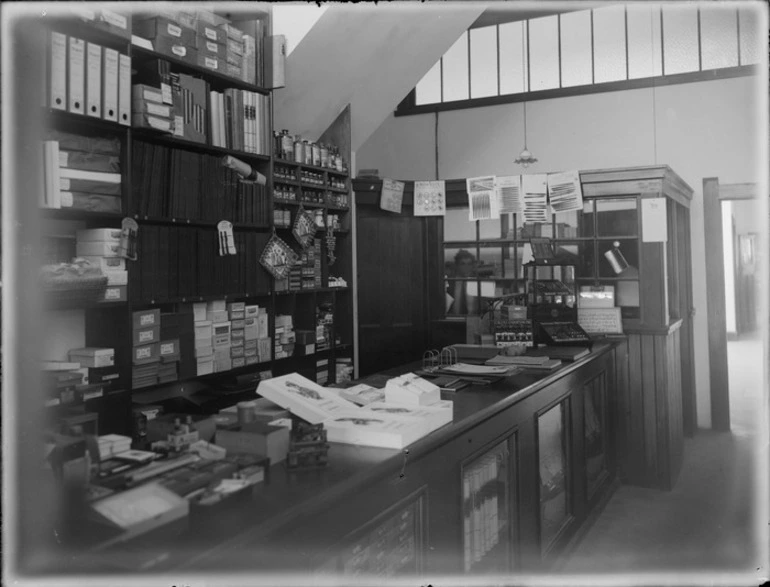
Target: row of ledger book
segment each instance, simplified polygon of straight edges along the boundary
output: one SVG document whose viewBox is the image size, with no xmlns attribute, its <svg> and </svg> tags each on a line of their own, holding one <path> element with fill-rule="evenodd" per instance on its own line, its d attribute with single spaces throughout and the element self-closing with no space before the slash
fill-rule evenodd
<svg viewBox="0 0 770 587">
<path fill-rule="evenodd" d="M 327 432 L 327 440 L 333 442 L 398 449 L 409 445 L 444 425 L 453 420 L 453 401 L 440 399 L 440 388 L 410 373 L 390 380 L 382 390 L 365 385 L 347 389 L 335 389 L 323 387 L 296 373 L 286 375 L 261 381 L 257 389 L 257 394 L 287 410 L 292 414 L 312 424 L 323 424 Z"/>
</svg>

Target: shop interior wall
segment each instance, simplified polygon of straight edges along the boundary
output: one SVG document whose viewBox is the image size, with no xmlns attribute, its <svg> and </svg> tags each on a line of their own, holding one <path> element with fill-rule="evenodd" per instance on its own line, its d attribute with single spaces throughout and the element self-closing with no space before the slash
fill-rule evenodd
<svg viewBox="0 0 770 587">
<path fill-rule="evenodd" d="M 696 311 L 694 324 L 696 375 L 698 426 L 704 428 L 711 427 L 709 391 L 705 240 L 703 221 L 702 181 L 706 177 L 718 177 L 721 184 L 760 181 L 764 134 L 759 119 L 763 101 L 761 80 L 755 76 L 735 78 L 541 100 L 527 104 L 527 144 L 539 161 L 526 171 L 530 173 L 667 164 L 695 190 L 691 210 L 694 304 Z M 505 175 L 523 171 L 513 161 L 523 147 L 523 105 L 519 103 L 401 117 L 389 116 L 357 152 L 357 169 L 379 168 L 380 176 L 408 180 L 435 179 L 450 179 L 490 174 Z"/>
</svg>

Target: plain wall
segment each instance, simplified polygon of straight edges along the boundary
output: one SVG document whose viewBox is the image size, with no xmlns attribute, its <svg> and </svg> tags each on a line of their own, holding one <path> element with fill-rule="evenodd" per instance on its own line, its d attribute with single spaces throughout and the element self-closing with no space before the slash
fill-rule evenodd
<svg viewBox="0 0 770 587">
<path fill-rule="evenodd" d="M 728 334 L 735 334 L 737 330 L 735 290 L 735 265 L 734 261 L 733 202 L 725 200 L 722 204 L 722 227 L 723 249 L 725 284 L 725 304 L 726 330 Z"/>
<path fill-rule="evenodd" d="M 704 177 L 718 177 L 721 183 L 760 182 L 762 126 L 757 122 L 764 89 L 756 76 L 727 79 L 542 100 L 527 104 L 527 146 L 540 161 L 527 169 L 528 173 L 667 164 L 692 187 L 691 222 L 695 318 L 694 327 L 698 424 L 702 427 L 711 427 L 708 365 L 705 240 L 703 218 L 702 183 Z M 505 175 L 525 172 L 513 162 L 523 147 L 523 103 L 518 103 L 401 117 L 390 116 L 357 152 L 358 168 L 378 168 L 382 177 L 410 180 L 434 179 L 436 161 L 435 126 L 438 115 L 438 179 L 453 179 L 489 174 Z"/>
</svg>

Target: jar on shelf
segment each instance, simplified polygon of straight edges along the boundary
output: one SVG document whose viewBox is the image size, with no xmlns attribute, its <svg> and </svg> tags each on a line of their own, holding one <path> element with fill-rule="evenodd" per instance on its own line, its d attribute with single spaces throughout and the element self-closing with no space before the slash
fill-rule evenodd
<svg viewBox="0 0 770 587">
<path fill-rule="evenodd" d="M 294 162 L 300 162 L 304 161 L 303 141 L 299 135 L 295 135 L 294 142 Z"/>
<path fill-rule="evenodd" d="M 282 158 L 288 161 L 292 161 L 294 154 L 294 148 L 292 139 L 289 133 L 288 129 L 283 129 L 281 137 L 281 153 Z"/>
<path fill-rule="evenodd" d="M 320 162 L 321 156 L 320 146 L 316 143 L 312 143 L 312 165 L 316 166 L 320 166 Z"/>
<path fill-rule="evenodd" d="M 327 145 L 321 143 L 320 148 L 320 167 L 328 167 L 329 159 L 329 151 Z"/>
</svg>

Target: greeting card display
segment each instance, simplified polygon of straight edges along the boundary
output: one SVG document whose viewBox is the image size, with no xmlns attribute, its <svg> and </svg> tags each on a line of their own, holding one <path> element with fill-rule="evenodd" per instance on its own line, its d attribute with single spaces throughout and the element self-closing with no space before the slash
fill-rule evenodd
<svg viewBox="0 0 770 587">
<path fill-rule="evenodd" d="M 301 206 L 296 215 L 292 233 L 297 241 L 303 249 L 307 249 L 312 243 L 318 228 L 312 215 Z"/>
<path fill-rule="evenodd" d="M 298 255 L 281 239 L 274 234 L 268 242 L 260 258 L 260 263 L 277 279 L 284 279 L 288 276 L 290 268 L 298 261 Z"/>
</svg>

